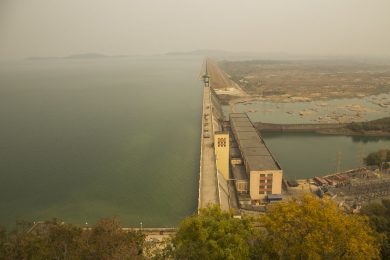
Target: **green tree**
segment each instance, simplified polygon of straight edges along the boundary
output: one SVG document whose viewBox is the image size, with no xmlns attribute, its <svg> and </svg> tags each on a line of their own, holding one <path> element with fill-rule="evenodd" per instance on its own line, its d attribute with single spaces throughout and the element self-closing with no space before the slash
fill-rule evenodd
<svg viewBox="0 0 390 260">
<path fill-rule="evenodd" d="M 1 226 L 0 227 L 0 259 L 5 259 L 6 255 L 5 249 L 6 250 L 7 237 L 7 233 L 5 228 Z"/>
<path fill-rule="evenodd" d="M 327 199 L 320 199 L 308 194 L 299 198 L 286 202 L 282 202 L 274 205 L 268 213 L 260 220 L 266 231 L 267 236 L 265 241 L 268 255 L 281 259 L 378 259 L 379 253 L 377 240 L 365 217 L 348 214 L 339 209 L 335 203 Z"/>
<path fill-rule="evenodd" d="M 83 232 L 82 228 L 69 224 L 67 224 L 57 219 L 53 219 L 53 220 L 46 222 L 44 226 L 44 230 L 38 233 L 39 236 L 44 237 L 47 241 L 49 246 L 48 250 L 50 258 L 57 259 L 77 259 L 82 253 L 84 249 Z"/>
<path fill-rule="evenodd" d="M 351 129 L 353 131 L 357 132 L 361 132 L 363 130 L 363 126 L 359 123 L 354 122 L 350 123 L 348 126 L 347 124 L 347 128 Z"/>
<path fill-rule="evenodd" d="M 375 165 L 379 167 L 384 167 L 384 168 L 388 167 L 388 165 L 383 163 L 390 161 L 390 150 L 386 149 L 384 149 L 376 152 L 370 153 L 364 160 L 367 166 L 368 165 Z"/>
<path fill-rule="evenodd" d="M 250 258 L 251 252 L 251 242 L 256 241 L 255 233 L 252 227 L 250 219 L 234 219 L 231 213 L 221 211 L 218 206 L 210 206 L 200 210 L 199 215 L 194 215 L 183 220 L 179 225 L 176 236 L 172 239 L 170 244 L 166 248 L 164 257 L 179 259 L 246 259 Z"/>
<path fill-rule="evenodd" d="M 5 235 L 6 239 L 3 244 L 2 251 L 0 254 L 5 260 L 12 259 L 48 259 L 49 256 L 48 251 L 48 244 L 45 238 L 29 232 L 27 232 L 30 226 L 31 228 L 31 223 L 25 222 L 18 222 L 15 229 L 11 232 Z"/>
<path fill-rule="evenodd" d="M 373 229 L 380 234 L 381 242 L 381 255 L 382 259 L 390 259 L 390 200 L 382 200 L 381 203 L 376 202 L 366 205 L 362 208 L 361 213 L 369 217 L 370 223 Z"/>
<path fill-rule="evenodd" d="M 103 259 L 137 259 L 142 258 L 142 249 L 144 242 L 144 235 L 138 232 L 132 231 L 123 231 L 118 220 L 114 219 L 103 219 L 88 231 L 81 228 L 55 219 L 36 226 L 33 230 L 27 223 L 18 224 L 16 229 L 8 234 L 4 231 L 0 231 L 0 259 L 10 260 L 17 259 Z"/>
<path fill-rule="evenodd" d="M 101 260 L 110 259 L 135 259 L 142 258 L 142 250 L 144 243 L 145 236 L 142 233 L 133 231 L 124 231 L 116 218 L 111 219 L 103 219 L 89 231 L 85 232 L 86 240 L 86 252 L 83 256 L 84 259 L 103 259 Z"/>
</svg>

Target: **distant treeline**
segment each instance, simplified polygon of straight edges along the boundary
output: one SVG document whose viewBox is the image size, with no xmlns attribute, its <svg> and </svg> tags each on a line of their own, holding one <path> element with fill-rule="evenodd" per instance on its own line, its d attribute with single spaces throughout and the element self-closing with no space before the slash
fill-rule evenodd
<svg viewBox="0 0 390 260">
<path fill-rule="evenodd" d="M 382 169 L 388 169 L 390 166 L 389 161 L 390 163 L 390 150 L 388 149 L 383 149 L 376 152 L 370 153 L 364 160 L 366 164 L 366 165 L 373 166 L 377 166 L 381 168 Z"/>
<path fill-rule="evenodd" d="M 371 121 L 363 122 L 354 122 L 347 125 L 347 128 L 355 132 L 372 131 L 381 131 L 390 132 L 390 117 L 387 117 L 383 118 Z"/>
</svg>

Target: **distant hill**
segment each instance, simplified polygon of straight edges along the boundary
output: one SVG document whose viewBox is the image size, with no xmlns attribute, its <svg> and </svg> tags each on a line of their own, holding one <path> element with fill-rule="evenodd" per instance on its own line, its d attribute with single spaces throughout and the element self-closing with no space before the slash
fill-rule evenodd
<svg viewBox="0 0 390 260">
<path fill-rule="evenodd" d="M 232 54 L 232 52 L 220 50 L 204 49 L 199 49 L 201 50 L 196 50 L 184 52 L 169 52 L 165 54 L 168 55 L 195 55 L 193 56 L 198 55 L 204 56 L 202 55 L 211 56 L 220 56 Z"/>
<path fill-rule="evenodd" d="M 26 60 L 45 60 L 64 59 L 93 59 L 112 58 L 117 58 L 128 57 L 125 55 L 108 55 L 97 53 L 81 53 L 79 54 L 74 54 L 66 56 L 54 57 L 43 57 L 37 56 L 26 58 Z"/>
<path fill-rule="evenodd" d="M 66 59 L 95 59 L 111 57 L 106 55 L 98 53 L 82 53 L 80 54 L 75 54 L 64 57 Z"/>
<path fill-rule="evenodd" d="M 29 57 L 24 60 L 50 60 L 59 59 L 59 57 L 45 57 L 35 56 L 31 56 L 33 57 Z"/>
</svg>

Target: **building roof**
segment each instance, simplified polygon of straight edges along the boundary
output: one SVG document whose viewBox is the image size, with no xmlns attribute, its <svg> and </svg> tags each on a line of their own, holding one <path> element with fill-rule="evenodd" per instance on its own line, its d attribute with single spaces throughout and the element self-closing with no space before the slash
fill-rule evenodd
<svg viewBox="0 0 390 260">
<path fill-rule="evenodd" d="M 248 178 L 246 174 L 245 167 L 242 165 L 235 165 L 232 167 L 232 171 L 234 179 L 239 180 L 244 180 L 248 181 Z"/>
<path fill-rule="evenodd" d="M 215 134 L 229 134 L 229 132 L 227 131 L 216 131 Z"/>
<path fill-rule="evenodd" d="M 230 154 L 231 158 L 234 158 L 241 157 L 240 150 L 236 147 L 230 147 Z"/>
<path fill-rule="evenodd" d="M 260 138 L 258 139 L 251 139 L 237 140 L 238 145 L 241 151 L 244 152 L 245 149 L 248 148 L 257 148 L 262 146 L 262 142 Z"/>
<path fill-rule="evenodd" d="M 245 158 L 247 162 L 249 167 L 248 167 L 250 171 L 255 171 L 274 170 L 280 170 L 280 169 L 277 164 L 273 158 L 273 157 L 268 154 L 269 155 L 253 155 L 245 156 Z"/>
<path fill-rule="evenodd" d="M 231 112 L 230 117 L 235 118 L 240 118 L 238 117 L 246 118 L 247 118 L 247 117 L 246 113 L 232 113 Z"/>
<path fill-rule="evenodd" d="M 263 146 L 261 146 L 259 147 L 247 148 L 243 150 L 243 153 L 248 156 L 256 156 L 254 155 L 264 156 L 269 155 L 269 151 Z"/>
<path fill-rule="evenodd" d="M 234 118 L 235 122 L 251 122 L 248 117 L 236 117 L 238 118 Z"/>
<path fill-rule="evenodd" d="M 234 121 L 234 123 L 232 123 L 232 126 L 235 127 L 241 126 L 242 127 L 253 127 L 252 123 L 248 120 L 244 120 L 246 121 Z"/>
<path fill-rule="evenodd" d="M 243 131 L 237 131 L 237 135 L 240 140 L 251 140 L 255 141 L 259 140 L 261 143 L 261 139 L 259 135 L 254 131 L 247 131 L 241 132 Z"/>
<path fill-rule="evenodd" d="M 252 132 L 256 133 L 256 130 L 252 127 L 254 126 L 236 126 L 235 129 L 240 132 Z"/>
<path fill-rule="evenodd" d="M 232 131 L 241 153 L 249 171 L 279 170 L 281 170 L 279 165 L 274 158 L 259 134 L 256 130 L 246 113 L 231 113 L 230 116 L 230 122 L 232 127 Z"/>
</svg>

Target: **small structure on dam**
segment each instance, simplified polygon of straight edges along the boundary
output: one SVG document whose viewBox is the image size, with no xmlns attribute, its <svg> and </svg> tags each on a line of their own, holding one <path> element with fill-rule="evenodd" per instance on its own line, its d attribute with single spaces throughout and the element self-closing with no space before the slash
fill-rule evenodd
<svg viewBox="0 0 390 260">
<path fill-rule="evenodd" d="M 242 195 L 249 194 L 250 198 L 249 204 L 258 204 L 264 202 L 269 199 L 267 195 L 280 195 L 282 192 L 282 184 L 283 172 L 280 166 L 271 153 L 258 132 L 256 130 L 246 113 L 230 113 L 230 125 L 232 136 L 232 147 L 230 153 L 233 179 L 234 179 L 237 192 Z M 240 204 L 246 204 L 240 198 Z"/>
</svg>

